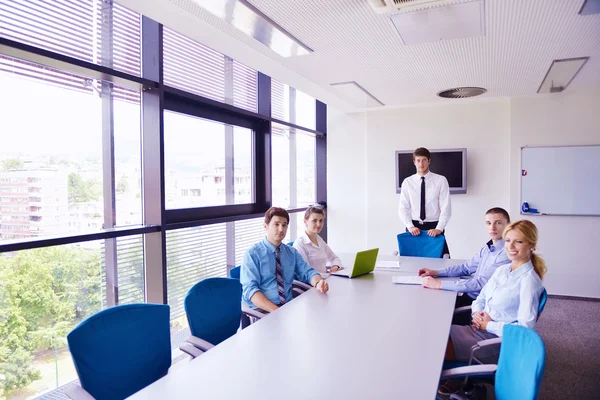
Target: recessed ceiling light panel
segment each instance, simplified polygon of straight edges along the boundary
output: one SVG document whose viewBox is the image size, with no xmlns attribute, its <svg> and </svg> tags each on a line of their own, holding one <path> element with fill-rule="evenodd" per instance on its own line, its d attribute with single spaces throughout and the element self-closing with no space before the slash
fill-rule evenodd
<svg viewBox="0 0 600 400">
<path fill-rule="evenodd" d="M 198 4 L 211 13 L 262 43 L 283 57 L 288 57 L 311 54 L 314 51 L 297 39 L 251 4 L 244 0 L 193 0 Z"/>
<path fill-rule="evenodd" d="M 565 59 L 553 61 L 547 73 L 538 90 L 538 93 L 555 93 L 563 91 L 571 82 L 590 57 L 583 57 L 581 58 Z"/>
<path fill-rule="evenodd" d="M 384 106 L 385 105 L 355 81 L 345 82 L 331 83 L 330 86 L 334 87 L 334 88 L 340 97 L 349 103 L 361 108 L 367 108 Z"/>
</svg>

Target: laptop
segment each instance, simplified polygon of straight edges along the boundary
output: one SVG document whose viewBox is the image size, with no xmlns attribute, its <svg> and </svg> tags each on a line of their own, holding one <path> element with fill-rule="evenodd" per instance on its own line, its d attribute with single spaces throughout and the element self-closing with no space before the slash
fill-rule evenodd
<svg viewBox="0 0 600 400">
<path fill-rule="evenodd" d="M 352 278 L 358 277 L 369 273 L 373 271 L 375 267 L 377 256 L 380 248 L 378 248 L 357 252 L 355 257 L 353 267 L 344 267 L 343 270 L 331 273 L 331 275 Z"/>
</svg>

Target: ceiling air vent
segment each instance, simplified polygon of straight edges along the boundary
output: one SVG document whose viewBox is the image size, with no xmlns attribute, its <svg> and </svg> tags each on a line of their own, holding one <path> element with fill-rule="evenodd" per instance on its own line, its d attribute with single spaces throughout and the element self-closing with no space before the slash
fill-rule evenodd
<svg viewBox="0 0 600 400">
<path fill-rule="evenodd" d="M 376 13 L 381 14 L 388 14 L 395 13 L 400 11 L 403 12 L 420 10 L 428 8 L 444 6 L 458 2 L 455 0 L 368 0 L 369 5 L 373 8 Z"/>
<path fill-rule="evenodd" d="M 455 88 L 442 91 L 437 94 L 439 97 L 446 98 L 456 99 L 474 97 L 486 93 L 487 91 L 486 89 L 478 87 L 458 87 L 460 88 Z"/>
</svg>

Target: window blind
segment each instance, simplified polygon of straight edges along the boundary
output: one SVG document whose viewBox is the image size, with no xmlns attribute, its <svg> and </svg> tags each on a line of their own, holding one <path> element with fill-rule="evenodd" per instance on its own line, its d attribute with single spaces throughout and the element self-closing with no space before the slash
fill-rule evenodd
<svg viewBox="0 0 600 400">
<path fill-rule="evenodd" d="M 217 101 L 224 103 L 232 104 L 237 107 L 256 112 L 257 108 L 257 71 L 233 60 L 232 73 L 228 76 L 225 55 L 211 49 L 166 27 L 163 30 L 163 61 L 164 81 L 166 85 Z M 226 93 L 226 82 L 232 82 L 233 92 L 233 97 L 229 99 Z"/>
</svg>

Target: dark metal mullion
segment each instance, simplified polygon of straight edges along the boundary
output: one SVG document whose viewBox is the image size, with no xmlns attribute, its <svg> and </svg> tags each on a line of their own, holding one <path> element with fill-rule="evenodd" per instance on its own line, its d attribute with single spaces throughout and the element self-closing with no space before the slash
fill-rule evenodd
<svg viewBox="0 0 600 400">
<path fill-rule="evenodd" d="M 318 136 L 320 136 L 324 135 L 324 132 L 323 132 L 298 125 L 294 123 L 289 122 L 274 118 L 271 118 L 271 121 L 276 124 L 278 124 L 292 128 L 298 130 L 312 133 Z"/>
<path fill-rule="evenodd" d="M 142 92 L 142 185 L 143 215 L 144 223 L 151 223 L 163 227 L 165 223 L 164 178 L 164 123 L 163 119 L 164 101 L 164 94 L 161 85 L 158 89 L 148 88 Z M 156 233 L 144 235 L 144 263 L 145 301 L 152 303 L 167 303 L 166 234 L 162 231 Z M 155 81 L 162 85 L 163 79 L 163 44 L 162 25 L 142 15 L 142 77 Z"/>
<path fill-rule="evenodd" d="M 316 197 L 318 202 L 327 202 L 327 105 L 317 100 L 316 103 L 316 129 L 319 131 L 324 133 L 324 136 L 316 137 L 316 163 L 315 167 L 316 177 Z M 323 239 L 327 242 L 327 224 L 325 224 L 320 234 Z"/>
<path fill-rule="evenodd" d="M 112 93 L 112 84 L 101 80 L 101 93 L 100 91 L 102 114 L 102 153 L 104 220 L 103 228 L 108 229 L 116 226 L 115 174 L 114 145 L 114 101 Z M 106 303 L 108 307 L 119 304 L 118 299 L 117 243 L 115 238 L 105 239 L 105 250 L 106 296 Z M 113 4 L 106 4 L 100 9 L 101 51 L 100 57 L 102 66 L 112 69 L 113 42 L 112 38 L 113 22 Z"/>
<path fill-rule="evenodd" d="M 254 169 L 253 180 L 255 183 L 255 201 L 259 210 L 266 211 L 272 204 L 272 176 L 271 135 L 272 125 L 270 120 L 266 120 L 255 129 L 254 142 Z M 268 76 L 259 72 L 258 75 L 258 110 L 259 114 L 270 119 L 272 109 L 271 100 L 271 78 Z"/>
<path fill-rule="evenodd" d="M 79 235 L 69 236 L 53 236 L 45 237 L 33 240 L 29 238 L 25 241 L 21 240 L 15 241 L 6 241 L 0 242 L 0 253 L 6 253 L 15 251 L 56 246 L 98 240 L 114 238 L 146 233 L 157 232 L 161 230 L 160 226 L 149 225 L 147 226 L 133 226 L 103 230 Z"/>
<path fill-rule="evenodd" d="M 223 217 L 217 217 L 209 219 L 197 220 L 190 220 L 179 222 L 170 223 L 162 227 L 163 231 L 176 230 L 186 228 L 190 228 L 221 223 L 230 222 L 240 221 L 249 219 L 260 218 L 264 217 L 264 212 L 267 210 L 261 210 L 261 212 L 249 213 L 231 216 Z"/>
<path fill-rule="evenodd" d="M 225 188 L 226 204 L 235 204 L 235 190 L 234 149 L 234 127 L 229 124 L 225 124 L 224 129 L 225 138 L 224 142 L 225 162 Z M 235 229 L 233 221 L 226 223 L 226 245 L 227 273 L 235 265 Z M 229 104 L 233 104 L 234 91 L 233 74 L 233 61 L 230 57 L 224 56 L 225 99 Z"/>
<path fill-rule="evenodd" d="M 82 75 L 94 79 L 109 81 L 115 84 L 139 90 L 145 87 L 158 87 L 158 83 L 151 80 L 142 78 L 110 68 L 105 66 L 99 65 L 47 50 L 8 39 L 0 37 L 0 54 L 5 54 L 9 56 L 39 64 L 45 65 L 78 75 Z"/>
</svg>

